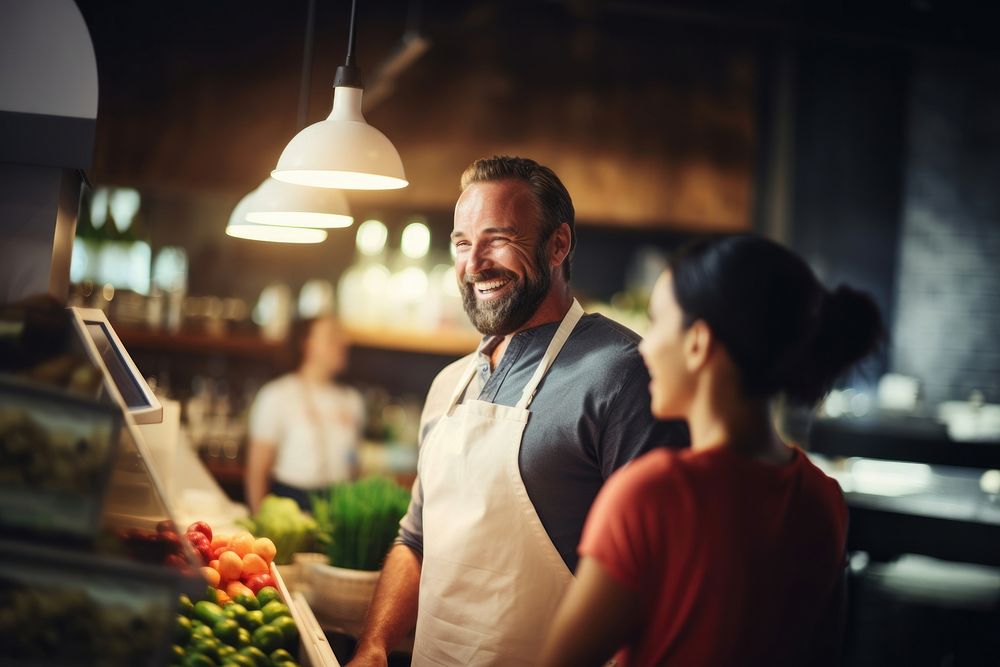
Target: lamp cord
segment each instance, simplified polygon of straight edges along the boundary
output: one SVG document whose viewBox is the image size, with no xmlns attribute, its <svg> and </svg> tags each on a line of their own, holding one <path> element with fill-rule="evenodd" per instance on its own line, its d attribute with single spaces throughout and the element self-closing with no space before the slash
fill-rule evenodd
<svg viewBox="0 0 1000 667">
<path fill-rule="evenodd" d="M 355 65 L 355 40 L 357 17 L 357 0 L 352 0 L 351 5 L 351 13 L 348 40 L 348 49 L 346 59 L 344 65 L 338 67 L 335 75 L 334 86 L 338 87 L 342 86 L 356 88 L 364 88 L 363 79 L 360 68 Z"/>
<path fill-rule="evenodd" d="M 316 0 L 307 0 L 307 13 L 303 57 L 302 74 L 300 86 L 297 123 L 300 130 L 305 127 L 307 119 L 310 94 L 311 78 L 311 69 L 313 57 L 315 22 L 315 12 Z"/>
<path fill-rule="evenodd" d="M 357 12 L 357 0 L 352 0 L 348 41 L 348 48 L 345 63 L 346 66 L 350 67 L 354 66 L 355 54 L 355 39 Z"/>
</svg>

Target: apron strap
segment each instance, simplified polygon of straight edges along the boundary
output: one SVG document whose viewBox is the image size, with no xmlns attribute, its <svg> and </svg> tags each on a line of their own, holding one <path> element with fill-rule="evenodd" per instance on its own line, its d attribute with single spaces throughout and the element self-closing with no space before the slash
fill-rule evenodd
<svg viewBox="0 0 1000 667">
<path fill-rule="evenodd" d="M 576 325 L 585 313 L 578 301 L 574 298 L 572 305 L 563 319 L 533 375 L 524 388 L 521 398 L 517 404 L 517 408 L 526 409 L 533 399 L 538 386 L 557 356 Z"/>
<path fill-rule="evenodd" d="M 451 410 L 459 403 L 474 375 L 477 369 L 479 362 L 477 354 L 474 354 L 469 365 L 464 370 L 449 400 L 444 414 L 450 414 Z"/>
</svg>

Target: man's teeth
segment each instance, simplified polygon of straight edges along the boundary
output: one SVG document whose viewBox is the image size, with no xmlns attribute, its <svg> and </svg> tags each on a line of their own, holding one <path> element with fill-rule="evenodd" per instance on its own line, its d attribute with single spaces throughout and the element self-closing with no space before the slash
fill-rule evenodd
<svg viewBox="0 0 1000 667">
<path fill-rule="evenodd" d="M 507 284 L 510 280 L 502 279 L 488 281 L 478 282 L 474 284 L 477 291 L 485 294 L 499 289 Z"/>
</svg>

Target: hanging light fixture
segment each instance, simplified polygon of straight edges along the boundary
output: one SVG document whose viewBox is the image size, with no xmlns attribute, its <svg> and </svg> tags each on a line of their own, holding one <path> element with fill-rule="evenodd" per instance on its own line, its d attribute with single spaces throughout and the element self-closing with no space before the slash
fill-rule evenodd
<svg viewBox="0 0 1000 667">
<path fill-rule="evenodd" d="M 340 190 L 295 185 L 268 178 L 239 202 L 230 217 L 227 234 L 246 239 L 293 243 L 318 243 L 326 239 L 326 232 L 316 233 L 325 228 L 349 227 L 353 222 L 346 197 Z M 315 18 L 315 0 L 309 0 L 307 15 L 298 114 L 298 127 L 304 127 L 307 116 Z M 268 230 L 265 225 L 281 227 L 285 230 Z M 294 227 L 307 228 L 302 230 L 291 229 Z"/>
<path fill-rule="evenodd" d="M 355 64 L 356 0 L 352 0 L 347 56 L 344 65 L 338 67 L 335 78 L 333 108 L 327 119 L 308 126 L 293 137 L 282 153 L 271 177 L 284 182 L 317 187 L 366 190 L 399 189 L 408 185 L 398 152 L 386 136 L 366 122 L 362 113 L 363 80 L 360 69 Z"/>
<path fill-rule="evenodd" d="M 226 229 L 226 234 L 230 236 L 250 240 L 286 243 L 309 244 L 320 243 L 328 237 L 325 229 L 253 223 L 246 218 L 257 192 L 257 189 L 243 197 L 233 210 Z"/>
<path fill-rule="evenodd" d="M 247 210 L 246 220 L 254 223 L 281 226 L 294 226 L 310 228 L 336 228 L 349 227 L 353 222 L 346 197 L 340 190 L 324 188 L 309 187 L 285 183 L 268 177 L 251 195 L 251 200 Z"/>
</svg>

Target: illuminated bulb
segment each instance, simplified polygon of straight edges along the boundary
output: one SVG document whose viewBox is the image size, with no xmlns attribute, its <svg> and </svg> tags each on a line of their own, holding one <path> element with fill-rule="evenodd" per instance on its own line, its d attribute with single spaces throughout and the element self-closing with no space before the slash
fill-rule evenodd
<svg viewBox="0 0 1000 667">
<path fill-rule="evenodd" d="M 415 222 L 406 226 L 403 231 L 401 242 L 401 249 L 404 255 L 411 258 L 418 259 L 426 256 L 429 250 L 430 244 L 430 232 L 427 226 L 420 222 Z"/>
<path fill-rule="evenodd" d="M 363 222 L 358 228 L 356 236 L 356 245 L 360 253 L 366 256 L 372 256 L 377 255 L 382 252 L 385 247 L 388 236 L 388 231 L 385 225 L 378 220 L 370 219 Z"/>
</svg>

